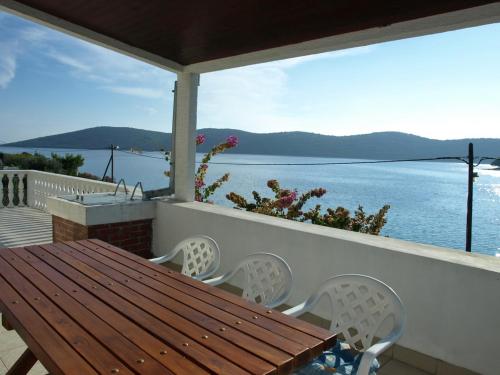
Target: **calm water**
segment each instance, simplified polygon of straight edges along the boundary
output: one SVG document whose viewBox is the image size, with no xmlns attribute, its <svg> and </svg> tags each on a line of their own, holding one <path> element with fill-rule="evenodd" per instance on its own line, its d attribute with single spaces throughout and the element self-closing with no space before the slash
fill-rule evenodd
<svg viewBox="0 0 500 375">
<path fill-rule="evenodd" d="M 270 196 L 266 183 L 270 178 L 279 180 L 282 187 L 298 189 L 299 193 L 312 188 L 323 187 L 328 191 L 324 197 L 310 201 L 310 205 L 321 204 L 324 208 L 342 206 L 352 210 L 361 204 L 369 214 L 387 204 L 391 205 L 387 223 L 381 234 L 391 237 L 463 250 L 465 241 L 467 182 L 467 166 L 462 163 L 407 162 L 395 164 L 333 166 L 239 166 L 211 165 L 208 174 L 210 181 L 226 172 L 231 172 L 231 179 L 213 196 L 214 203 L 232 207 L 232 203 L 225 199 L 225 194 L 232 191 L 249 196 L 253 189 Z M 479 176 L 476 180 L 474 192 L 473 251 L 493 255 L 500 254 L 500 171 L 492 170 L 488 164 L 478 168 Z M 124 178 L 130 186 L 141 180 L 145 190 L 168 186 L 168 180 L 162 173 L 168 166 L 165 161 L 117 152 L 115 156 L 115 178 Z M 334 159 L 257 155 L 232 155 L 218 155 L 213 161 L 225 161 L 247 163 L 287 163 L 326 162 Z M 109 151 L 70 150 L 85 156 L 85 165 L 80 170 L 102 176 L 109 157 Z M 11 152 L 34 150 L 0 147 L 0 151 Z M 69 151 L 40 149 L 39 152 L 48 155 L 53 151 L 64 153 Z M 161 157 L 161 153 L 145 153 L 150 156 Z M 337 161 L 348 161 L 348 159 L 335 159 Z"/>
</svg>

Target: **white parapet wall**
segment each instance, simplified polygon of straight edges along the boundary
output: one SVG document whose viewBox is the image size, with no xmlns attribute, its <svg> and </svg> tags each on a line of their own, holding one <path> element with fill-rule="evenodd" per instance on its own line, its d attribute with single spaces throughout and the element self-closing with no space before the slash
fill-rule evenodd
<svg viewBox="0 0 500 375">
<path fill-rule="evenodd" d="M 220 244 L 222 255 L 220 272 L 231 269 L 245 255 L 260 251 L 272 252 L 285 258 L 292 268 L 294 279 L 294 288 L 289 304 L 293 305 L 301 302 L 312 293 L 326 279 L 332 276 L 347 273 L 366 274 L 382 280 L 394 288 L 403 301 L 407 311 L 407 326 L 399 345 L 458 366 L 483 374 L 500 374 L 500 357 L 498 353 L 500 338 L 500 259 L 486 256 L 388 238 L 362 234 L 285 220 L 214 205 L 198 203 L 179 203 L 162 201 L 157 204 L 156 220 L 154 231 L 154 253 L 159 256 L 188 235 L 203 234 L 211 236 Z M 320 309 L 314 313 L 327 318 L 329 313 Z"/>
<path fill-rule="evenodd" d="M 12 170 L 0 170 L 0 208 L 7 207 L 19 207 L 26 206 L 44 211 L 47 211 L 47 198 L 57 196 L 77 194 L 88 194 L 110 192 L 114 192 L 116 188 L 116 184 L 83 178 L 53 173 L 33 170 Z M 123 192 L 125 188 L 122 184 L 117 191 Z M 131 187 L 126 188 L 131 191 Z"/>
<path fill-rule="evenodd" d="M 28 173 L 28 206 L 45 211 L 47 210 L 47 198 L 53 196 L 57 196 L 75 194 L 85 194 L 107 192 L 112 192 L 116 189 L 116 184 L 76 177 L 46 172 L 30 170 Z M 122 187 L 120 191 L 124 188 Z"/>
</svg>

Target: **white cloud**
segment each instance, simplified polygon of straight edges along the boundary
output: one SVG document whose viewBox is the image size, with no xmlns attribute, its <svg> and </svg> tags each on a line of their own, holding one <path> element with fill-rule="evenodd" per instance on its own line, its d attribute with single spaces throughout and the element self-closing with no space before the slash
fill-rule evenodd
<svg viewBox="0 0 500 375">
<path fill-rule="evenodd" d="M 147 114 L 151 116 L 155 115 L 159 112 L 156 108 L 152 107 L 140 107 L 140 109 L 144 110 Z"/>
<path fill-rule="evenodd" d="M 60 52 L 53 50 L 49 52 L 48 51 L 47 55 L 55 60 L 60 63 L 66 65 L 79 71 L 86 72 L 91 72 L 92 70 L 91 66 L 77 59 Z"/>
<path fill-rule="evenodd" d="M 313 115 L 296 118 L 288 110 L 286 97 L 290 94 L 289 79 L 289 71 L 303 64 L 323 60 L 335 59 L 371 53 L 377 47 L 368 46 L 289 59 L 202 75 L 200 90 L 199 111 L 199 127 L 231 127 L 263 132 L 284 130 L 303 129 L 305 121 L 312 126 L 319 120 Z M 18 43 L 23 45 L 23 50 L 37 51 L 41 55 L 66 67 L 68 73 L 81 80 L 97 83 L 99 88 L 113 93 L 147 99 L 171 98 L 170 91 L 176 76 L 142 62 L 88 42 L 39 26 L 27 22 L 16 29 L 16 36 Z M 3 53 L 0 57 L 0 88 L 5 88 L 15 77 L 16 59 L 20 52 L 11 48 L 8 53 Z M 158 112 L 154 107 L 149 106 L 139 108 L 152 117 Z"/>
<path fill-rule="evenodd" d="M 136 96 L 146 98 L 158 99 L 164 96 L 164 92 L 161 90 L 153 89 L 145 87 L 137 87 L 115 86 L 106 86 L 102 88 L 110 91 L 115 93 Z"/>
<path fill-rule="evenodd" d="M 287 111 L 286 97 L 291 93 L 288 85 L 290 70 L 302 64 L 323 60 L 335 59 L 372 53 L 377 46 L 367 46 L 288 59 L 228 70 L 210 73 L 203 75 L 200 84 L 199 117 L 198 123 L 200 127 L 228 127 L 260 132 L 300 130 L 309 130 L 314 131 L 315 125 L 325 121 L 310 113 L 306 117 L 297 118 L 295 107 L 293 111 Z M 292 112 L 296 114 L 287 114 Z"/>
<path fill-rule="evenodd" d="M 39 43 L 48 40 L 49 38 L 50 33 L 46 30 L 42 28 L 39 26 L 35 26 L 31 27 L 27 27 L 23 29 L 20 30 L 19 34 L 20 38 L 26 41 Z"/>
<path fill-rule="evenodd" d="M 147 98 L 158 98 L 166 95 L 171 89 L 173 85 L 173 75 L 158 68 L 99 46 L 29 22 L 7 14 L 0 12 L 0 88 L 6 88 L 15 76 L 15 69 L 21 55 L 28 52 L 37 56 L 43 56 L 65 66 L 69 74 L 78 79 L 95 82 L 106 85 L 104 88 L 115 93 L 130 95 Z"/>
<path fill-rule="evenodd" d="M 378 47 L 375 45 L 367 45 L 369 46 L 364 46 L 335 51 L 316 54 L 281 60 L 264 64 L 264 65 L 280 67 L 281 68 L 291 68 L 304 63 L 320 60 L 337 59 L 337 58 L 348 57 L 363 55 L 368 54 L 374 51 Z"/>
<path fill-rule="evenodd" d="M 15 46 L 10 46 L 6 44 L 4 45 L 0 45 L 0 88 L 5 89 L 14 78 L 16 73 L 16 56 L 17 54 Z"/>
</svg>

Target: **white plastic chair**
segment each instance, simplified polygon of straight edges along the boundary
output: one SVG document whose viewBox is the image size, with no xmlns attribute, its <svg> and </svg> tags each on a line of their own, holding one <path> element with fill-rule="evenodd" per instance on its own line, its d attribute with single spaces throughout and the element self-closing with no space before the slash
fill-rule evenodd
<svg viewBox="0 0 500 375">
<path fill-rule="evenodd" d="M 221 276 L 208 280 L 203 281 L 211 286 L 219 285 L 231 279 L 241 272 L 244 272 L 243 298 L 266 306 L 272 308 L 279 306 L 287 300 L 291 292 L 292 286 L 292 274 L 289 265 L 280 257 L 276 255 L 268 253 L 255 253 L 246 257 L 237 265 L 235 269 Z"/>
<path fill-rule="evenodd" d="M 220 250 L 217 243 L 210 237 L 202 235 L 198 235 L 185 239 L 177 244 L 171 252 L 163 256 L 149 260 L 159 265 L 172 259 L 181 251 L 183 252 L 182 274 L 201 280 L 211 276 L 216 272 L 220 264 Z"/>
<path fill-rule="evenodd" d="M 406 315 L 403 304 L 397 294 L 386 284 L 374 278 L 368 276 L 352 274 L 347 274 L 330 278 L 320 287 L 318 291 L 302 303 L 283 312 L 286 314 L 296 317 L 312 310 L 325 295 L 330 299 L 332 316 L 330 330 L 336 334 L 342 334 L 346 343 L 363 353 L 358 369 L 357 375 L 368 375 L 373 360 L 395 343 L 401 337 L 405 323 Z M 388 335 L 372 346 L 373 338 L 384 322 L 392 317 L 393 324 L 392 329 Z"/>
</svg>

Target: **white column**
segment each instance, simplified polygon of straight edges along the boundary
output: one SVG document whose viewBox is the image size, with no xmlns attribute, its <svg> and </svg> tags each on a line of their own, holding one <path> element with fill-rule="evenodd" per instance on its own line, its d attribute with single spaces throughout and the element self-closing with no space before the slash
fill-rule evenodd
<svg viewBox="0 0 500 375">
<path fill-rule="evenodd" d="M 197 100 L 199 80 L 199 74 L 182 72 L 177 74 L 177 98 L 175 140 L 175 151 L 173 156 L 175 165 L 174 172 L 175 199 L 188 202 L 194 200 L 194 180 L 195 164 L 196 144 L 195 140 L 196 134 L 197 106 Z"/>
</svg>

